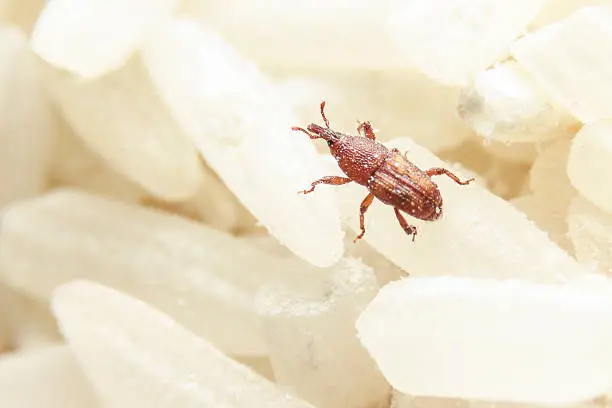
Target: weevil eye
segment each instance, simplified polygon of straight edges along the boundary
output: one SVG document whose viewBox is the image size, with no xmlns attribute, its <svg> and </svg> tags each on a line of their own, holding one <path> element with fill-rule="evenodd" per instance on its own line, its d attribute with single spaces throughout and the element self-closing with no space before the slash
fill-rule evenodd
<svg viewBox="0 0 612 408">
<path fill-rule="evenodd" d="M 327 142 L 328 146 L 332 147 L 331 146 L 334 144 L 334 141 L 330 139 L 331 140 L 327 140 Z"/>
</svg>

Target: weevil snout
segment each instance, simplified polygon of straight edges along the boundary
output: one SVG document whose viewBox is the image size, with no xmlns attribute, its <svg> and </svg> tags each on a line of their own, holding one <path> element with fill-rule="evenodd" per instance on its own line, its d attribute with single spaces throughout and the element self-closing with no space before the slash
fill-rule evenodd
<svg viewBox="0 0 612 408">
<path fill-rule="evenodd" d="M 325 140 L 330 147 L 334 143 L 340 139 L 339 133 L 327 128 L 325 128 L 319 125 L 313 123 L 307 126 L 307 130 Z"/>
</svg>

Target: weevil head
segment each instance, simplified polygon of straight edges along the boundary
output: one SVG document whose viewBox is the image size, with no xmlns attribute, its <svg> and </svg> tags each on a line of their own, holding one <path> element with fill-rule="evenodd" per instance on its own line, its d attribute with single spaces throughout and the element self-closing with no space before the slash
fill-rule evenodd
<svg viewBox="0 0 612 408">
<path fill-rule="evenodd" d="M 331 151 L 337 143 L 342 138 L 342 134 L 331 129 L 320 126 L 316 124 L 312 123 L 312 124 L 308 125 L 307 130 L 312 133 L 325 140 L 330 148 Z"/>
</svg>

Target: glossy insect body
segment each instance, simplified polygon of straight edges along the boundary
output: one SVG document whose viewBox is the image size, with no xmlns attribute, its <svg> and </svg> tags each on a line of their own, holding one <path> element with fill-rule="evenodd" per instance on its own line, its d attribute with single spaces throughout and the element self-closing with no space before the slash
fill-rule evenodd
<svg viewBox="0 0 612 408">
<path fill-rule="evenodd" d="M 429 221 L 434 221 L 442 217 L 442 198 L 438 187 L 427 174 L 418 168 L 397 150 L 391 150 L 384 163 L 374 174 L 367 186 L 370 191 L 381 201 L 398 209 L 418 219 Z"/>
<path fill-rule="evenodd" d="M 327 127 L 311 124 L 305 129 L 298 127 L 292 128 L 308 134 L 311 139 L 321 138 L 326 141 L 332 154 L 347 177 L 329 176 L 313 182 L 309 190 L 299 191 L 305 194 L 312 193 L 318 184 L 342 185 L 353 181 L 368 188 L 369 193 L 362 202 L 360 208 L 360 224 L 361 232 L 354 241 L 361 239 L 365 233 L 365 213 L 375 197 L 384 203 L 394 207 L 395 214 L 404 231 L 414 239 L 417 233 L 416 227 L 408 224 L 401 211 L 421 220 L 434 221 L 442 216 L 442 198 L 437 185 L 431 180 L 431 176 L 444 174 L 463 186 L 474 180 L 461 181 L 454 173 L 442 168 L 433 168 L 426 171 L 421 170 L 396 149 L 389 149 L 375 140 L 375 134 L 369 122 L 360 123 L 357 129 L 359 133 L 363 133 L 365 137 L 348 135 L 332 130 L 324 113 L 325 102 L 321 102 L 321 114 Z"/>
</svg>

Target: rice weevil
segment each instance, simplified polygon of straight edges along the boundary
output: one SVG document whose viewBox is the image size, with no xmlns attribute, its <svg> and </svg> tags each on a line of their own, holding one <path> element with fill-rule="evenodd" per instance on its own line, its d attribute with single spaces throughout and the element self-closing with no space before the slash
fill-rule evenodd
<svg viewBox="0 0 612 408">
<path fill-rule="evenodd" d="M 347 135 L 331 129 L 324 111 L 325 101 L 320 104 L 320 112 L 326 127 L 311 123 L 306 129 L 292 126 L 292 130 L 304 132 L 312 139 L 322 139 L 326 141 L 332 154 L 341 169 L 347 177 L 333 176 L 324 177 L 311 183 L 310 189 L 298 192 L 304 194 L 312 193 L 318 184 L 340 185 L 355 182 L 366 187 L 369 192 L 360 205 L 360 234 L 354 239 L 354 243 L 365 235 L 365 213 L 375 198 L 393 207 L 398 221 L 403 230 L 414 240 L 417 234 L 416 227 L 408 224 L 401 211 L 418 219 L 429 221 L 437 221 L 442 215 L 442 198 L 438 187 L 430 177 L 437 175 L 446 175 L 460 185 L 468 185 L 474 178 L 463 181 L 447 169 L 435 167 L 424 171 L 420 169 L 396 148 L 390 149 L 376 141 L 375 133 L 369 121 L 359 123 L 357 129 L 359 136 Z"/>
</svg>

